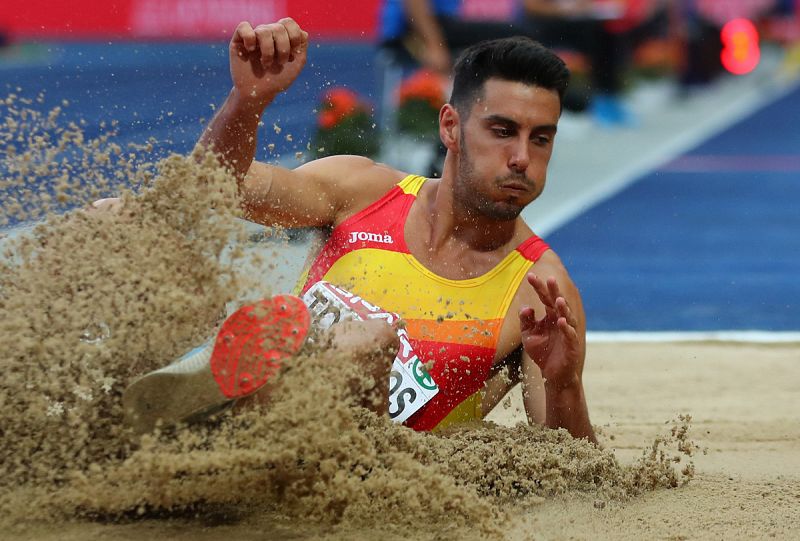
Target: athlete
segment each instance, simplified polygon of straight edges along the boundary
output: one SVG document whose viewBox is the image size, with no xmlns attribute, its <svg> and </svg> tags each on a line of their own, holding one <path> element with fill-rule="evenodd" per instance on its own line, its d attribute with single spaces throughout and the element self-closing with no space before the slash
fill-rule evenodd
<svg viewBox="0 0 800 541">
<path fill-rule="evenodd" d="M 291 86 L 306 64 L 308 36 L 293 19 L 253 27 L 245 21 L 238 26 L 228 46 L 233 89 L 197 144 L 217 152 L 222 163 L 235 174 L 247 219 L 266 225 L 331 228 L 330 236 L 301 279 L 297 293 L 308 295 L 320 282 L 402 317 L 409 344 L 386 338 L 393 330 L 377 321 L 351 322 L 337 343 L 346 350 L 353 340 L 361 348 L 373 338 L 387 354 L 370 357 L 377 373 L 387 374 L 396 350 L 412 346 L 439 391 L 404 423 L 417 430 L 437 429 L 485 416 L 517 382 L 521 382 L 528 421 L 568 430 L 575 437 L 596 441 L 587 410 L 582 379 L 585 351 L 585 319 L 580 296 L 558 256 L 518 216 L 543 190 L 569 74 L 560 58 L 526 37 L 483 42 L 465 51 L 455 64 L 452 97 L 441 109 L 439 134 L 447 152 L 441 179 L 420 178 L 359 156 L 334 156 L 312 161 L 292 170 L 254 161 L 258 125 L 269 103 Z M 300 321 L 297 327 L 281 322 L 277 346 L 263 346 L 263 351 L 277 359 L 295 351 L 306 331 L 305 310 L 291 295 L 267 302 L 292 316 L 280 321 Z M 252 321 L 253 305 L 222 326 L 213 355 L 223 358 L 240 322 Z M 225 362 L 217 363 L 217 372 L 228 373 Z M 262 330 L 277 327 L 265 322 Z"/>
</svg>

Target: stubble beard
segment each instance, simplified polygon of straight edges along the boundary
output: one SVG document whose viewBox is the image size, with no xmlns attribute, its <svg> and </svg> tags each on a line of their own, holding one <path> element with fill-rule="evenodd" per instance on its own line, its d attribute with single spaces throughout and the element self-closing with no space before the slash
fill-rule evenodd
<svg viewBox="0 0 800 541">
<path fill-rule="evenodd" d="M 480 191 L 480 180 L 475 173 L 474 165 L 467 151 L 462 137 L 459 143 L 460 151 L 457 172 L 458 176 L 454 186 L 454 198 L 466 211 L 468 215 L 487 218 L 498 221 L 508 221 L 515 220 L 520 214 L 524 207 L 510 202 L 494 201 Z"/>
</svg>

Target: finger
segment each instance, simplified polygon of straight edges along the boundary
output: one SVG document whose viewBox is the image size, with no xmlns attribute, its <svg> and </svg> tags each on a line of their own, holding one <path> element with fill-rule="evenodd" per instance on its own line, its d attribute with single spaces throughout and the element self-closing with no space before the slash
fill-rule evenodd
<svg viewBox="0 0 800 541">
<path fill-rule="evenodd" d="M 275 46 L 272 29 L 272 25 L 259 25 L 255 30 L 255 35 L 256 33 L 260 55 L 260 64 L 265 68 L 271 65 L 275 60 Z"/>
<path fill-rule="evenodd" d="M 574 315 L 566 300 L 562 295 L 556 299 L 556 307 L 559 317 L 565 318 L 568 324 L 573 327 L 577 327 L 577 320 Z"/>
<path fill-rule="evenodd" d="M 272 34 L 275 46 L 275 56 L 278 64 L 282 65 L 288 62 L 291 52 L 291 46 L 287 28 L 283 25 L 279 24 L 274 26 Z"/>
<path fill-rule="evenodd" d="M 575 347 L 579 344 L 579 340 L 577 332 L 573 325 L 570 325 L 564 317 L 560 317 L 558 320 L 557 325 L 560 331 L 567 341 L 570 347 Z"/>
<path fill-rule="evenodd" d="M 302 46 L 307 40 L 308 34 L 301 29 L 297 22 L 290 18 L 285 18 L 278 21 L 286 28 L 290 43 L 290 48 L 292 53 Z"/>
<path fill-rule="evenodd" d="M 249 22 L 241 22 L 237 27 L 235 32 L 231 44 L 241 44 L 247 52 L 251 52 L 255 51 L 257 46 L 257 41 L 256 34 Z"/>
<path fill-rule="evenodd" d="M 523 331 L 531 329 L 536 325 L 536 317 L 533 309 L 529 306 L 525 306 L 519 311 L 520 326 Z"/>
<path fill-rule="evenodd" d="M 527 276 L 529 282 L 533 287 L 549 314 L 554 308 L 553 300 L 550 295 L 546 284 L 537 276 L 530 272 Z"/>
<path fill-rule="evenodd" d="M 547 279 L 547 288 L 551 298 L 554 300 L 561 296 L 560 289 L 557 280 L 552 276 Z"/>
</svg>

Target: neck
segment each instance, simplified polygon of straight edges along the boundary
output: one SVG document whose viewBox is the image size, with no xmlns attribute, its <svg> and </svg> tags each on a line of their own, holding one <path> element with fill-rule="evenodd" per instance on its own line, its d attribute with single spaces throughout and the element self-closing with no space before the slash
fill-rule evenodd
<svg viewBox="0 0 800 541">
<path fill-rule="evenodd" d="M 466 207 L 454 197 L 454 187 L 458 179 L 451 154 L 446 159 L 442 179 L 433 184 L 425 203 L 425 213 L 431 227 L 430 231 L 429 248 L 434 251 L 443 247 L 450 241 L 461 242 L 470 249 L 483 252 L 493 251 L 509 243 L 513 238 L 517 229 L 517 219 L 501 220 L 488 217 L 474 209 Z"/>
</svg>

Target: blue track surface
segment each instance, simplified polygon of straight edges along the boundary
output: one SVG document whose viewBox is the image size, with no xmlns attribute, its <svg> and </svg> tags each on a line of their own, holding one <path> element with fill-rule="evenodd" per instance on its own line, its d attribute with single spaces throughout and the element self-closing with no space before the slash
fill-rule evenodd
<svg viewBox="0 0 800 541">
<path fill-rule="evenodd" d="M 622 192 L 566 224 L 548 238 L 567 265 L 584 296 L 590 331 L 748 330 L 797 331 L 800 327 L 800 88 L 636 182 Z"/>
<path fill-rule="evenodd" d="M 26 106 L 45 111 L 69 101 L 61 116 L 61 127 L 71 121 L 84 121 L 82 128 L 86 141 L 108 132 L 109 121 L 117 121 L 117 135 L 112 139 L 124 148 L 130 143 L 142 144 L 153 138 L 157 142 L 147 159 L 153 162 L 173 152 L 186 153 L 191 150 L 217 106 L 222 104 L 231 86 L 226 43 L 205 44 L 127 43 L 108 43 L 34 45 L 19 59 L 0 59 L 0 97 L 13 93 L 32 100 L 44 91 L 44 102 Z M 343 86 L 353 90 L 368 102 L 376 103 L 375 47 L 366 43 L 328 43 L 310 47 L 307 66 L 290 91 L 279 96 L 264 118 L 257 154 L 260 160 L 300 164 L 294 158 L 298 152 L 304 152 L 306 158 L 316 129 L 316 109 L 324 91 L 331 87 Z M 52 195 L 54 189 L 49 179 L 37 179 Z M 119 188 L 111 187 L 98 195 L 109 196 L 119 193 Z M 59 156 L 77 165 L 82 155 L 80 151 L 78 156 Z M 19 191 L 1 195 L 20 197 Z M 272 128 L 276 123 L 281 128 L 280 135 Z"/>
<path fill-rule="evenodd" d="M 213 115 L 212 106 L 221 105 L 231 86 L 227 60 L 227 44 L 167 44 L 142 43 L 45 45 L 31 59 L 0 64 L 0 93 L 4 96 L 19 87 L 23 96 L 34 97 L 41 91 L 46 91 L 44 108 L 59 105 L 63 99 L 71 100 L 66 112 L 66 118 L 87 120 L 86 136 L 98 135 L 100 122 L 115 119 L 120 123 L 119 143 L 135 142 L 143 143 L 151 136 L 163 143 L 160 148 L 163 153 L 188 151 L 197 139 L 205 122 Z M 327 44 L 310 48 L 308 65 L 289 93 L 279 96 L 272 110 L 280 112 L 274 116 L 265 115 L 265 124 L 259 156 L 270 156 L 265 144 L 274 142 L 276 147 L 271 155 L 276 158 L 302 150 L 313 133 L 316 117 L 313 111 L 324 90 L 331 86 L 346 86 L 376 104 L 375 47 L 361 43 Z M 283 129 L 279 137 L 271 130 L 276 121 Z M 285 140 L 290 133 L 294 142 Z"/>
</svg>

